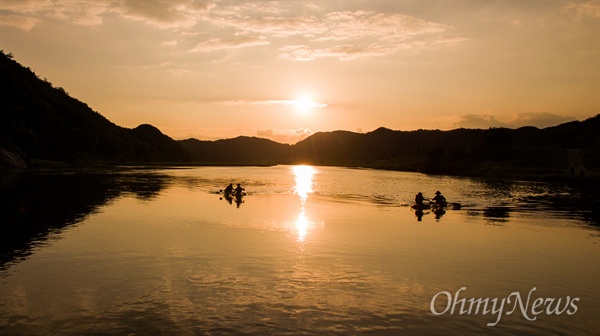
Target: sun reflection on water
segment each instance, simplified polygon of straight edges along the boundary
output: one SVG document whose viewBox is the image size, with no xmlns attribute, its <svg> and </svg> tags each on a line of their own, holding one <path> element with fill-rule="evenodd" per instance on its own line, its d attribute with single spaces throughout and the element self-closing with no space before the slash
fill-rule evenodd
<svg viewBox="0 0 600 336">
<path fill-rule="evenodd" d="M 304 240 L 306 236 L 309 222 L 305 215 L 305 211 L 303 210 L 298 217 L 296 221 L 296 227 L 298 234 L 298 241 L 304 241 Z"/>
<path fill-rule="evenodd" d="M 306 200 L 308 198 L 308 194 L 314 192 L 313 187 L 313 178 L 316 171 L 314 167 L 305 165 L 299 165 L 293 167 L 294 181 L 295 179 L 294 193 L 298 194 L 303 204 Z"/>
<path fill-rule="evenodd" d="M 302 203 L 302 210 L 296 221 L 296 228 L 298 235 L 298 241 L 304 241 L 308 231 L 310 223 L 305 214 L 304 206 L 309 194 L 314 192 L 313 187 L 313 179 L 316 172 L 315 167 L 304 165 L 300 165 L 292 167 L 295 181 L 294 189 L 294 193 L 298 195 Z"/>
</svg>

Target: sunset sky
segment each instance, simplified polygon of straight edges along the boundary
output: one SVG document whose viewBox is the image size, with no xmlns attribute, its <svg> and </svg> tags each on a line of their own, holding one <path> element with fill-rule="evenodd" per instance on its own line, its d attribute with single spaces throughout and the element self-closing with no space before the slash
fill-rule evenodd
<svg viewBox="0 0 600 336">
<path fill-rule="evenodd" d="M 0 48 L 24 65 L 119 125 L 132 128 L 145 122 L 154 125 L 173 138 L 218 139 L 246 135 L 293 143 L 317 131 L 345 130 L 367 132 L 382 126 L 397 130 L 535 126 L 546 127 L 572 120 L 582 120 L 600 113 L 600 1 L 269 1 L 166 1 L 116 0 L 89 1 L 67 0 L 0 0 Z"/>
</svg>

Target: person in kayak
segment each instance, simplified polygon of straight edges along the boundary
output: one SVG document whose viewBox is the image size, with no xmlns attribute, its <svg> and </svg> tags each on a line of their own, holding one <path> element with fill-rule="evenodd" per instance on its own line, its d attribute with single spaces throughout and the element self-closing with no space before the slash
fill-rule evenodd
<svg viewBox="0 0 600 336">
<path fill-rule="evenodd" d="M 243 196 L 243 192 L 245 189 L 238 183 L 236 188 L 234 190 L 234 194 L 239 197 Z"/>
<path fill-rule="evenodd" d="M 442 195 L 440 191 L 436 191 L 436 196 L 431 200 L 435 202 L 435 204 L 442 205 L 446 205 L 447 203 L 446 198 Z"/>
<path fill-rule="evenodd" d="M 418 205 L 423 205 L 424 197 L 422 193 L 423 192 L 419 192 L 415 197 L 415 203 Z"/>
</svg>

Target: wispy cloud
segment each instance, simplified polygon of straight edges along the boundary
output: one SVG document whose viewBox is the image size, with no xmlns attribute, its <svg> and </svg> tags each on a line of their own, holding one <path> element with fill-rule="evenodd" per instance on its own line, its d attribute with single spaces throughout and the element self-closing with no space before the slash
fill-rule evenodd
<svg viewBox="0 0 600 336">
<path fill-rule="evenodd" d="M 571 2 L 566 5 L 565 8 L 567 11 L 571 11 L 575 13 L 581 17 L 585 17 L 600 18 L 600 3 L 595 0 L 584 2 Z"/>
<path fill-rule="evenodd" d="M 346 44 L 344 45 L 336 45 L 331 47 L 319 48 L 313 48 L 307 45 L 289 46 L 280 48 L 279 58 L 288 60 L 299 61 L 311 61 L 320 58 L 330 57 L 337 58 L 343 61 L 347 61 L 360 58 L 385 55 L 389 51 L 388 47 L 375 44 L 364 46 L 359 46 L 351 44 Z"/>
<path fill-rule="evenodd" d="M 53 4 L 47 14 L 49 16 L 56 19 L 68 21 L 78 25 L 87 26 L 97 26 L 103 24 L 103 15 L 111 10 L 107 3 L 99 2 L 85 2 L 81 3 L 77 1 L 69 0 L 64 0 Z"/>
<path fill-rule="evenodd" d="M 213 16 L 215 15 L 205 18 L 213 24 L 218 26 L 235 28 L 239 34 L 252 34 L 250 33 L 267 34 L 274 37 L 296 36 L 294 35 L 310 37 L 325 33 L 328 29 L 322 21 L 313 16 L 305 15 L 294 17 L 277 17 L 273 16 L 259 17 L 235 17 Z"/>
<path fill-rule="evenodd" d="M 312 130 L 304 128 L 292 129 L 286 129 L 270 128 L 266 129 L 244 128 L 193 128 L 171 127 L 160 128 L 176 139 L 182 139 L 195 138 L 201 140 L 215 140 L 233 138 L 240 136 L 254 136 L 269 139 L 277 142 L 284 143 L 293 144 L 304 139 L 315 133 Z"/>
<path fill-rule="evenodd" d="M 65 0 L 2 0 L 2 13 L 0 22 L 6 25 L 10 25 L 28 31 L 41 22 L 48 18 L 69 22 L 74 24 L 88 26 L 96 26 L 103 23 L 103 14 L 110 12 L 113 5 L 112 1 L 100 2 Z"/>
<path fill-rule="evenodd" d="M 369 11 L 362 11 L 350 12 L 346 11 L 344 12 L 335 12 L 327 14 L 324 19 L 330 31 L 321 38 L 339 39 L 343 40 L 370 37 L 374 37 L 380 40 L 404 40 L 408 37 L 423 34 L 442 32 L 447 30 L 451 27 L 445 25 L 424 20 L 408 15 L 396 13 L 380 13 Z"/>
<path fill-rule="evenodd" d="M 341 12 L 331 12 L 320 17 L 304 14 L 293 16 L 238 17 L 212 16 L 206 18 L 214 25 L 224 27 L 235 28 L 236 34 L 245 35 L 259 34 L 266 38 L 274 39 L 286 37 L 297 37 L 304 38 L 304 44 L 285 45 L 278 48 L 278 58 L 297 61 L 309 61 L 323 57 L 330 57 L 342 60 L 351 60 L 365 57 L 382 56 L 404 49 L 414 49 L 426 47 L 448 45 L 450 41 L 454 44 L 464 42 L 464 38 L 441 34 L 452 32 L 452 27 L 445 25 L 420 19 L 409 15 L 394 13 L 380 13 L 369 11 Z"/>
<path fill-rule="evenodd" d="M 292 105 L 296 102 L 293 100 L 248 100 L 238 99 L 236 100 L 230 100 L 224 101 L 221 103 L 228 105 Z"/>
<path fill-rule="evenodd" d="M 275 105 L 294 106 L 298 105 L 300 103 L 299 100 L 244 100 L 240 99 L 238 100 L 232 100 L 222 101 L 221 103 L 228 105 L 258 105 L 271 106 Z M 323 108 L 329 106 L 328 104 L 317 102 L 311 102 L 310 108 Z"/>
<path fill-rule="evenodd" d="M 159 70 L 168 72 L 173 74 L 180 75 L 189 73 L 192 71 L 177 66 L 174 62 L 167 61 L 159 64 L 149 65 L 138 66 L 139 69 L 150 70 Z"/>
<path fill-rule="evenodd" d="M 454 127 L 467 128 L 486 129 L 492 127 L 509 127 L 509 125 L 498 120 L 496 115 L 485 113 L 483 114 L 465 114 L 457 117 L 460 119 L 456 122 Z"/>
<path fill-rule="evenodd" d="M 297 61 L 309 61 L 325 57 L 347 60 L 388 55 L 404 49 L 417 49 L 434 46 L 447 46 L 449 40 L 455 44 L 464 42 L 465 38 L 459 37 L 451 26 L 418 18 L 407 14 L 370 11 L 327 11 L 311 2 L 280 2 L 276 1 L 244 2 L 197 1 L 181 0 L 150 1 L 128 0 L 85 1 L 68 0 L 3 0 L 2 24 L 29 30 L 49 18 L 79 25 L 100 26 L 107 15 L 114 15 L 129 20 L 143 23 L 162 30 L 170 29 L 189 43 L 176 43 L 173 38 L 162 43 L 165 45 L 190 45 L 191 39 L 196 39 L 192 52 L 208 52 L 220 50 L 233 50 L 256 46 L 272 45 L 273 56 L 281 59 Z M 198 36 L 203 36 L 204 40 L 198 41 Z"/>
<path fill-rule="evenodd" d="M 519 113 L 506 117 L 505 119 L 508 124 L 514 127 L 530 126 L 534 126 L 542 128 L 547 127 L 555 126 L 564 123 L 572 121 L 577 120 L 574 116 L 565 116 L 557 115 L 552 113 L 544 112 L 526 112 L 524 113 Z"/>
<path fill-rule="evenodd" d="M 282 143 L 294 144 L 308 137 L 314 133 L 309 129 L 262 129 L 256 131 L 256 135 L 259 137 L 265 138 Z"/>
<path fill-rule="evenodd" d="M 36 18 L 20 15 L 9 14 L 7 15 L 0 15 L 0 25 L 10 26 L 18 28 L 27 31 L 31 30 L 40 20 Z"/>
<path fill-rule="evenodd" d="M 62 0 L 2 0 L 2 9 L 9 15 L 20 14 L 23 21 L 34 18 L 39 22 L 46 18 L 52 18 L 80 25 L 95 26 L 101 25 L 104 21 L 103 16 L 107 14 L 116 14 L 124 18 L 145 23 L 163 29 L 170 28 L 191 27 L 198 21 L 200 17 L 214 6 L 214 2 L 204 1 L 170 0 L 166 1 L 113 0 L 97 1 Z"/>
<path fill-rule="evenodd" d="M 205 41 L 197 44 L 190 52 L 208 52 L 220 50 L 228 50 L 237 49 L 256 46 L 267 45 L 271 43 L 265 39 L 267 38 L 260 36 L 256 37 L 250 36 L 236 36 L 228 39 L 216 38 Z"/>
<path fill-rule="evenodd" d="M 206 1 L 167 0 L 161 1 L 149 1 L 126 0 L 113 3 L 112 10 L 125 18 L 146 23 L 161 29 L 176 28 L 188 28 L 193 26 L 197 23 L 198 19 L 214 6 L 214 3 Z"/>
<path fill-rule="evenodd" d="M 571 116 L 562 116 L 546 112 L 528 112 L 509 115 L 498 115 L 488 112 L 489 113 L 477 114 L 466 114 L 457 117 L 458 121 L 456 121 L 452 127 L 475 128 L 486 129 L 492 127 L 497 127 L 516 128 L 526 126 L 533 126 L 541 128 L 549 127 L 576 120 L 576 118 Z"/>
</svg>

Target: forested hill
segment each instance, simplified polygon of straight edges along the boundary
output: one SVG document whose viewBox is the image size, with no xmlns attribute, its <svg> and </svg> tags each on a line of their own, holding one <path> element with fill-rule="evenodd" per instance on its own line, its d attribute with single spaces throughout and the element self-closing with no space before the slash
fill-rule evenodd
<svg viewBox="0 0 600 336">
<path fill-rule="evenodd" d="M 600 175 L 600 115 L 591 118 L 542 129 L 536 127 L 477 129 L 397 131 L 383 128 L 364 134 L 345 131 L 323 132 L 317 133 L 294 145 L 282 144 L 254 137 L 242 137 L 213 141 L 203 141 L 195 139 L 175 141 L 153 126 L 144 124 L 134 129 L 127 129 L 114 124 L 82 102 L 69 96 L 63 89 L 55 87 L 12 59 L 12 55 L 2 52 L 0 56 L 0 79 L 2 86 L 0 93 L 0 167 L 28 167 L 57 161 L 80 165 L 154 163 L 220 165 L 263 165 L 299 163 L 379 168 L 430 173 L 472 176 L 557 177 Z"/>
<path fill-rule="evenodd" d="M 55 161 L 84 164 L 134 163 L 139 162 L 186 162 L 189 158 L 180 144 L 149 125 L 141 125 L 134 129 L 123 128 L 114 124 L 82 102 L 69 96 L 65 89 L 54 87 L 49 81 L 41 79 L 31 70 L 14 61 L 12 55 L 0 52 L 0 80 L 2 84 L 0 92 L 0 166 L 24 167 L 36 162 Z"/>
<path fill-rule="evenodd" d="M 447 131 L 433 130 L 399 131 L 382 128 L 363 134 L 344 131 L 317 133 L 293 146 L 291 156 L 295 161 L 316 164 L 355 166 L 412 171 L 419 171 L 427 173 L 476 176 L 494 176 L 535 177 L 544 175 L 563 176 L 571 173 L 588 175 L 600 173 L 600 114 L 584 121 L 576 121 L 543 129 L 532 127 L 523 127 L 518 129 L 496 128 L 486 129 L 458 129 Z"/>
<path fill-rule="evenodd" d="M 231 139 L 225 139 L 213 141 L 204 141 L 193 139 L 181 140 L 180 142 L 189 154 L 193 162 L 204 164 L 227 165 L 271 165 L 291 162 L 290 151 L 291 145 L 278 143 L 267 139 L 252 137 L 241 136 Z"/>
</svg>

